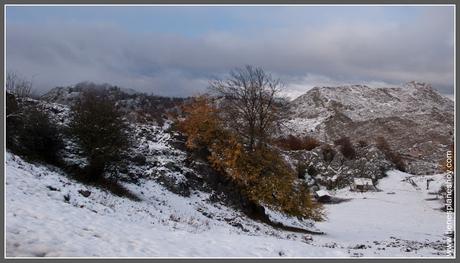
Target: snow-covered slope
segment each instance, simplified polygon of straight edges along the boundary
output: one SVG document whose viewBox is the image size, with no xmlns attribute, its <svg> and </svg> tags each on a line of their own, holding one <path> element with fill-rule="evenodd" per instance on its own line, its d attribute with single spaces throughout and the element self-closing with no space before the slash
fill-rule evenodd
<svg viewBox="0 0 460 263">
<path fill-rule="evenodd" d="M 84 185 L 71 179 L 69 175 L 54 167 L 29 163 L 14 154 L 6 153 L 5 201 L 6 211 L 6 256 L 11 257 L 69 257 L 73 256 L 92 257 L 272 257 L 285 256 L 289 257 L 422 256 L 446 256 L 444 231 L 447 216 L 438 209 L 441 205 L 440 200 L 425 200 L 434 198 L 423 187 L 426 179 L 433 179 L 429 192 L 436 192 L 444 180 L 444 175 L 420 176 L 415 177 L 401 172 L 391 172 L 377 185 L 383 192 L 351 193 L 346 187 L 332 194 L 351 199 L 347 202 L 325 205 L 327 220 L 312 226 L 310 222 L 286 217 L 273 211 L 265 211 L 270 219 L 288 226 L 323 231 L 325 235 L 314 235 L 284 230 L 248 217 L 236 207 L 232 206 L 222 190 L 212 185 L 205 165 L 194 159 L 181 147 L 180 135 L 169 129 L 171 122 L 167 120 L 161 122 L 145 119 L 141 123 L 135 117 L 131 123 L 132 133 L 135 140 L 125 159 L 119 165 L 117 173 L 123 185 L 142 200 L 138 202 L 119 197 L 95 187 Z M 49 102 L 30 100 L 51 114 L 52 119 L 61 128 L 65 128 L 69 123 L 70 106 Z M 60 155 L 66 163 L 84 166 L 85 159 L 71 135 L 65 135 L 65 148 Z M 306 121 L 317 121 L 321 124 L 321 111 L 318 118 L 310 117 Z M 418 184 L 417 189 L 407 182 L 408 177 Z"/>
<path fill-rule="evenodd" d="M 348 202 L 326 206 L 328 220 L 317 225 L 326 235 L 315 236 L 273 229 L 267 225 L 253 221 L 237 211 L 211 201 L 208 194 L 195 190 L 189 198 L 176 195 L 152 180 L 141 180 L 140 184 L 123 184 L 143 199 L 138 202 L 116 196 L 93 187 L 85 186 L 70 179 L 57 169 L 28 163 L 16 156 L 7 152 L 6 159 L 6 256 L 11 257 L 69 257 L 73 256 L 98 257 L 275 257 L 283 256 L 294 257 L 401 256 L 445 256 L 445 243 L 443 235 L 445 224 L 445 214 L 435 208 L 441 207 L 439 201 L 425 201 L 428 194 L 421 185 L 426 178 L 433 178 L 430 191 L 435 191 L 443 181 L 443 175 L 413 178 L 421 187 L 416 190 L 411 184 L 400 181 L 410 175 L 398 172 L 390 172 L 388 178 L 382 180 L 378 187 L 384 191 L 375 193 L 351 193 L 344 189 L 334 194 L 353 199 Z M 84 191 L 90 191 L 90 196 L 83 197 Z"/>
<path fill-rule="evenodd" d="M 419 174 L 439 172 L 439 163 L 453 142 L 454 112 L 454 102 L 439 94 L 427 84 L 414 82 L 410 82 L 400 87 L 384 88 L 376 88 L 360 85 L 333 87 L 316 87 L 291 102 L 291 114 L 290 119 L 286 124 L 285 133 L 290 133 L 302 135 L 308 134 L 314 136 L 323 141 L 331 142 L 343 136 L 347 136 L 355 141 L 362 140 L 373 144 L 378 136 L 382 136 L 389 142 L 393 149 L 399 150 L 408 163 L 409 171 Z"/>
<path fill-rule="evenodd" d="M 209 195 L 201 192 L 196 192 L 190 197 L 182 197 L 174 194 L 153 181 L 144 180 L 140 186 L 125 184 L 128 188 L 140 196 L 143 201 L 137 202 L 115 196 L 95 188 L 84 186 L 67 178 L 58 171 L 52 171 L 45 167 L 30 164 L 7 152 L 6 205 L 6 256 L 42 257 L 98 256 L 111 257 L 127 256 L 134 257 L 253 257 L 266 256 L 271 257 L 283 255 L 290 256 L 340 256 L 346 254 L 342 251 L 334 251 L 293 240 L 301 238 L 274 230 L 267 226 L 254 222 L 237 212 L 208 200 Z M 91 194 L 86 198 L 78 192 L 90 190 Z"/>
</svg>

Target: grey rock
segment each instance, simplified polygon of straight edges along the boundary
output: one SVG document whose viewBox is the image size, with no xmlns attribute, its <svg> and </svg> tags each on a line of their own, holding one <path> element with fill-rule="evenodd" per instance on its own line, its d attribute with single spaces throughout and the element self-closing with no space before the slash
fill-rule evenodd
<svg viewBox="0 0 460 263">
<path fill-rule="evenodd" d="M 78 191 L 82 196 L 87 197 L 89 197 L 91 195 L 91 191 L 85 190 L 80 190 Z"/>
</svg>

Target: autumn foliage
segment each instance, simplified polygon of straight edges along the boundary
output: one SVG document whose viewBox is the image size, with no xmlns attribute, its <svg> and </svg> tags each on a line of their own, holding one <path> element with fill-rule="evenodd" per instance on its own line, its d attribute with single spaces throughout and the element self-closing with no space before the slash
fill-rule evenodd
<svg viewBox="0 0 460 263">
<path fill-rule="evenodd" d="M 219 133 L 221 129 L 219 126 L 217 115 L 217 109 L 212 105 L 207 97 L 203 96 L 192 99 L 193 101 L 183 106 L 183 110 L 186 114 L 186 118 L 179 122 L 179 129 L 187 135 L 188 137 L 186 144 L 188 148 L 194 150 L 209 146 L 212 141 L 219 137 Z"/>
<path fill-rule="evenodd" d="M 312 202 L 308 188 L 302 183 L 296 182 L 297 176 L 295 171 L 287 165 L 275 148 L 268 146 L 259 146 L 249 151 L 244 144 L 244 140 L 230 130 L 225 128 L 224 122 L 220 118 L 220 111 L 209 97 L 197 97 L 190 103 L 184 106 L 183 110 L 185 117 L 177 123 L 179 128 L 187 137 L 186 145 L 189 149 L 195 151 L 202 151 L 206 149 L 208 162 L 224 176 L 228 177 L 239 187 L 241 191 L 250 201 L 260 205 L 269 205 L 287 214 L 304 218 L 310 218 L 318 220 L 322 219 L 322 211 L 318 204 Z"/>
<path fill-rule="evenodd" d="M 276 145 L 278 145 L 281 149 L 288 150 L 307 150 L 309 151 L 321 145 L 319 141 L 312 137 L 307 136 L 301 137 L 297 137 L 293 135 L 287 135 L 289 136 L 279 138 L 275 140 Z"/>
</svg>

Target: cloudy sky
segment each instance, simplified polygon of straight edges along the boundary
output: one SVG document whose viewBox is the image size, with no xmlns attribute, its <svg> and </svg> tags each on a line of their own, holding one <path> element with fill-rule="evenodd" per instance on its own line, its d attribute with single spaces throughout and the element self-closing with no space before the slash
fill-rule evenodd
<svg viewBox="0 0 460 263">
<path fill-rule="evenodd" d="M 36 89 L 43 92 L 57 86 L 73 85 L 82 81 L 114 84 L 149 93 L 172 96 L 185 96 L 197 94 L 205 90 L 209 79 L 224 77 L 229 70 L 249 64 L 262 67 L 285 82 L 285 92 L 293 96 L 304 92 L 313 86 L 347 84 L 367 84 L 373 86 L 392 86 L 414 80 L 427 82 L 444 94 L 452 94 L 454 83 L 454 7 L 446 6 L 169 6 L 8 6 L 6 16 L 7 69 L 33 80 Z"/>
</svg>

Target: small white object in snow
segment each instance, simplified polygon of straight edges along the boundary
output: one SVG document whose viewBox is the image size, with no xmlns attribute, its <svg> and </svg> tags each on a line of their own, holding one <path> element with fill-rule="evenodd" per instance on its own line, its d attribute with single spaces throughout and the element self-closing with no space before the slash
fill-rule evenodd
<svg viewBox="0 0 460 263">
<path fill-rule="evenodd" d="M 354 178 L 354 181 L 352 186 L 352 190 L 357 191 L 361 191 L 376 190 L 375 186 L 373 184 L 372 180 L 368 178 Z"/>
<path fill-rule="evenodd" d="M 358 186 L 360 186 L 373 185 L 372 180 L 367 178 L 354 178 L 354 184 Z"/>
<path fill-rule="evenodd" d="M 323 197 L 327 196 L 331 196 L 331 194 L 325 190 L 319 190 L 315 192 L 316 196 L 320 198 Z"/>
</svg>

